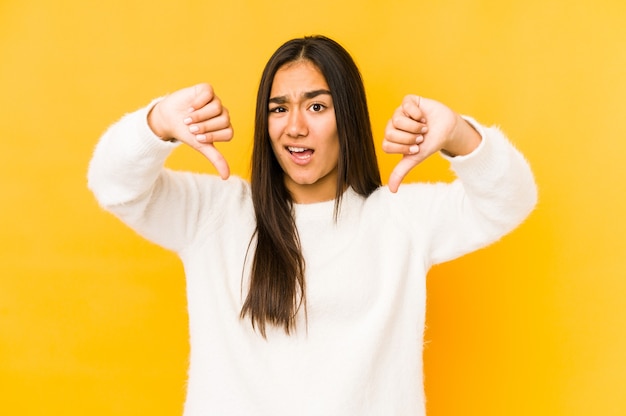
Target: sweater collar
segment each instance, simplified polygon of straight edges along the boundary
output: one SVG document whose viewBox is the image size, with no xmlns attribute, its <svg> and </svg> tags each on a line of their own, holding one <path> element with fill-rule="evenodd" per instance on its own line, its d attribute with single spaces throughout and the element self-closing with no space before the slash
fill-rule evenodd
<svg viewBox="0 0 626 416">
<path fill-rule="evenodd" d="M 293 204 L 294 215 L 296 219 L 303 218 L 322 217 L 333 218 L 336 199 L 332 199 L 332 200 L 308 204 Z M 358 194 L 350 187 L 343 193 L 340 207 L 339 216 L 340 218 L 345 215 L 349 208 L 359 201 L 363 201 L 364 197 Z"/>
</svg>

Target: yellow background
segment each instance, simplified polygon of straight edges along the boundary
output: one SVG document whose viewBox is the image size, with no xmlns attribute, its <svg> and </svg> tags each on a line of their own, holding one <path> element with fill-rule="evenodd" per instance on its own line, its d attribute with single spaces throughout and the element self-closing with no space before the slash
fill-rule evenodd
<svg viewBox="0 0 626 416">
<path fill-rule="evenodd" d="M 499 123 L 532 163 L 540 189 L 540 205 L 525 224 L 496 245 L 434 269 L 429 278 L 428 324 L 425 357 L 428 415 L 626 415 L 626 169 L 624 163 L 626 152 L 626 2 L 619 0 L 348 1 L 155 1 L 1 0 L 0 5 L 0 307 L 0 414 L 15 415 L 177 415 L 184 400 L 187 342 L 183 272 L 176 256 L 140 239 L 111 216 L 101 211 L 86 187 L 86 169 L 94 145 L 105 128 L 123 114 L 146 104 L 154 97 L 200 81 L 212 83 L 231 112 L 237 138 L 221 147 L 236 174 L 247 176 L 255 92 L 263 64 L 278 45 L 292 37 L 321 32 L 338 40 L 353 54 L 364 74 L 377 141 L 381 140 L 385 122 L 407 92 L 435 98 L 487 124 Z M 447 164 L 435 156 L 411 173 L 411 180 L 449 180 Z M 172 167 L 212 172 L 202 156 L 182 147 L 168 162 Z M 385 179 L 398 158 L 381 154 Z"/>
</svg>

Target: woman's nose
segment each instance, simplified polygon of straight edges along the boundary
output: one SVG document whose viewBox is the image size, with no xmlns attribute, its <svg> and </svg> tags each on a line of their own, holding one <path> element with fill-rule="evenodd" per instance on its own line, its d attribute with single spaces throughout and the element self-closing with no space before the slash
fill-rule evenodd
<svg viewBox="0 0 626 416">
<path fill-rule="evenodd" d="M 308 130 L 305 118 L 300 110 L 295 110 L 290 112 L 289 116 L 288 123 L 286 130 L 287 136 L 295 138 L 305 136 L 308 134 Z"/>
</svg>

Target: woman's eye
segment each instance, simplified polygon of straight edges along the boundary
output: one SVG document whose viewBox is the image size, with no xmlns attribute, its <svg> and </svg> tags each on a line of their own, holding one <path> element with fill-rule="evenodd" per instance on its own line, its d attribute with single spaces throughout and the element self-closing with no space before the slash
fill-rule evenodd
<svg viewBox="0 0 626 416">
<path fill-rule="evenodd" d="M 284 107 L 276 107 L 274 108 L 270 108 L 269 111 L 271 113 L 281 113 L 286 111 Z"/>
<path fill-rule="evenodd" d="M 317 103 L 316 103 L 311 106 L 312 111 L 317 112 L 322 111 L 324 109 L 324 105 Z"/>
</svg>

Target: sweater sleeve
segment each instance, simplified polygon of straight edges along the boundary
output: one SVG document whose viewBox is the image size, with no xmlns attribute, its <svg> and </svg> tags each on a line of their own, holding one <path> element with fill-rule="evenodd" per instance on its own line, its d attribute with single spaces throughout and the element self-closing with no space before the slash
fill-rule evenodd
<svg viewBox="0 0 626 416">
<path fill-rule="evenodd" d="M 168 249 L 179 252 L 186 247 L 202 227 L 219 224 L 220 210 L 207 210 L 208 201 L 215 205 L 224 203 L 216 198 L 227 181 L 232 183 L 236 180 L 222 181 L 219 177 L 172 171 L 163 167 L 171 151 L 179 144 L 160 140 L 147 125 L 147 113 L 156 101 L 149 106 L 126 115 L 105 132 L 96 146 L 88 171 L 88 187 L 93 193 L 101 206 L 112 213 L 145 238 Z"/>
<path fill-rule="evenodd" d="M 94 194 L 99 203 L 105 208 L 130 202 L 146 192 L 156 180 L 160 173 L 164 162 L 174 148 L 178 146 L 177 142 L 162 141 L 156 137 L 147 124 L 147 114 L 158 100 L 154 100 L 150 105 L 135 112 L 128 114 L 107 129 L 96 146 L 88 171 L 88 187 Z"/>
<path fill-rule="evenodd" d="M 466 117 L 467 121 L 477 129 L 483 138 L 480 144 L 470 155 L 451 157 L 441 155 L 449 161 L 457 179 L 450 184 L 429 184 L 419 188 L 421 192 L 411 192 L 411 184 L 406 189 L 411 221 L 416 228 L 416 233 L 427 233 L 429 237 L 428 252 L 432 264 L 448 261 L 491 244 L 518 227 L 533 210 L 537 202 L 537 189 L 532 171 L 524 156 L 520 153 L 497 127 L 483 127 L 471 118 Z"/>
</svg>

